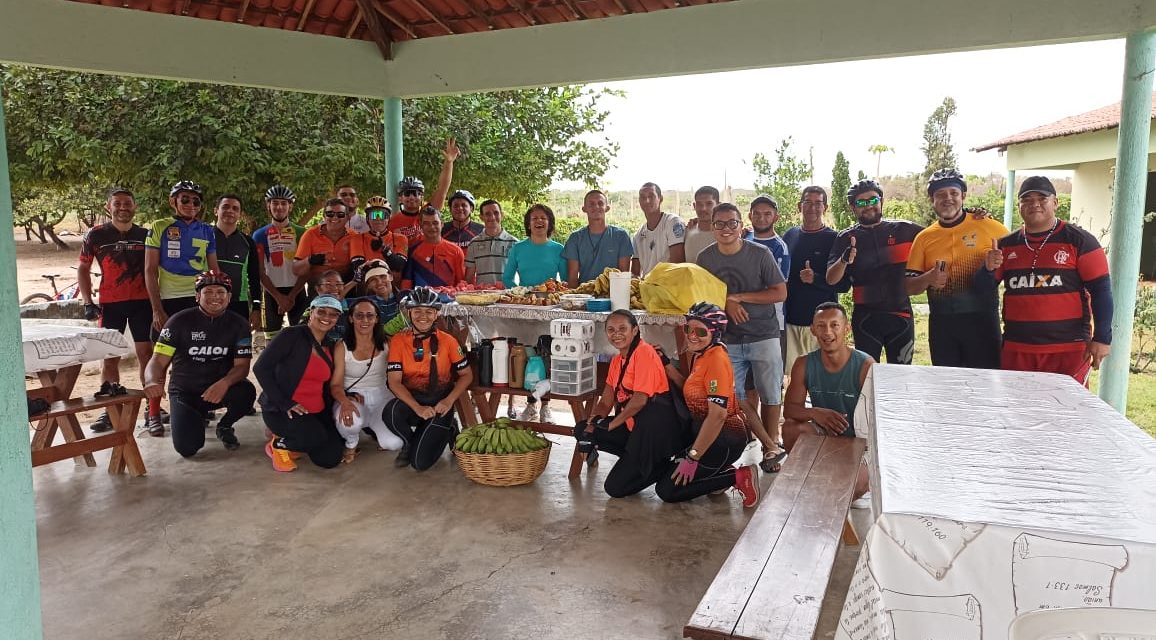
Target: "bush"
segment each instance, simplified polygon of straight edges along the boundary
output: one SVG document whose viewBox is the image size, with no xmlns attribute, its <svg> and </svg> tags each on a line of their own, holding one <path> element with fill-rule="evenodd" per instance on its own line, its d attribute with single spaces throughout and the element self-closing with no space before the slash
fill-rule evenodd
<svg viewBox="0 0 1156 640">
<path fill-rule="evenodd" d="M 1144 373 L 1156 360 L 1156 288 L 1141 281 L 1138 286 L 1134 316 L 1134 343 L 1130 369 L 1132 373 Z"/>
</svg>

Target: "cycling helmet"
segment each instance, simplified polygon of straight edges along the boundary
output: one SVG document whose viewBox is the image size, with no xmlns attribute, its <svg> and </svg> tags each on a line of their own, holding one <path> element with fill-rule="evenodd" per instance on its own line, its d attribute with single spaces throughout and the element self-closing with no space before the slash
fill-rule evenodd
<svg viewBox="0 0 1156 640">
<path fill-rule="evenodd" d="M 368 199 L 364 208 L 366 212 L 372 209 L 383 209 L 389 211 L 390 207 L 388 202 L 383 196 L 373 196 Z"/>
<path fill-rule="evenodd" d="M 291 203 L 295 202 L 295 195 L 293 191 L 284 185 L 278 184 L 270 187 L 265 194 L 265 200 L 270 201 L 276 199 L 288 200 Z"/>
<path fill-rule="evenodd" d="M 440 311 L 442 304 L 439 299 L 438 293 L 428 287 L 420 286 L 414 288 L 403 301 L 403 305 L 405 309 L 411 309 L 419 307 L 428 307 Z"/>
<path fill-rule="evenodd" d="M 409 190 L 416 190 L 424 192 L 424 183 L 419 178 L 412 176 L 406 176 L 400 182 L 399 180 L 397 191 L 400 193 Z"/>
<path fill-rule="evenodd" d="M 962 174 L 953 168 L 947 168 L 935 171 L 930 177 L 927 184 L 927 192 L 928 196 L 933 195 L 935 191 L 942 188 L 954 186 L 960 189 L 963 193 L 967 193 L 967 185 Z"/>
<path fill-rule="evenodd" d="M 184 191 L 190 191 L 203 198 L 203 188 L 198 184 L 189 180 L 181 180 L 173 185 L 170 190 L 169 197 L 173 197 Z"/>
<path fill-rule="evenodd" d="M 860 195 L 867 192 L 877 192 L 881 198 L 883 195 L 883 189 L 875 180 L 865 179 L 858 182 L 850 187 L 847 192 L 847 198 L 849 203 L 853 204 L 854 200 Z"/>
<path fill-rule="evenodd" d="M 222 286 L 231 291 L 232 285 L 231 278 L 225 273 L 218 271 L 206 271 L 197 275 L 195 281 L 195 289 L 198 293 L 205 287 L 215 285 Z"/>
<path fill-rule="evenodd" d="M 451 195 L 447 201 L 451 206 L 455 199 L 465 199 L 469 204 L 472 211 L 476 207 L 475 198 L 472 193 L 466 190 L 457 190 Z"/>
<path fill-rule="evenodd" d="M 706 302 L 700 302 L 693 305 L 688 311 L 685 316 L 686 320 L 698 320 L 704 324 L 713 331 L 712 338 L 712 342 L 719 342 L 728 325 L 728 319 L 726 314 L 721 308 L 714 304 Z"/>
</svg>

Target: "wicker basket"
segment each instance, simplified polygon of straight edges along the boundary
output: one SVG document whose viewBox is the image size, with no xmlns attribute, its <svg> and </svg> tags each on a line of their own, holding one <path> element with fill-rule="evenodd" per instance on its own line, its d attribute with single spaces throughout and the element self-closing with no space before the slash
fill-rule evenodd
<svg viewBox="0 0 1156 640">
<path fill-rule="evenodd" d="M 547 440 L 547 447 L 527 453 L 495 454 L 470 453 L 454 450 L 460 469 L 471 480 L 480 484 L 491 486 L 513 486 L 531 483 L 543 473 L 548 461 L 552 445 Z"/>
</svg>

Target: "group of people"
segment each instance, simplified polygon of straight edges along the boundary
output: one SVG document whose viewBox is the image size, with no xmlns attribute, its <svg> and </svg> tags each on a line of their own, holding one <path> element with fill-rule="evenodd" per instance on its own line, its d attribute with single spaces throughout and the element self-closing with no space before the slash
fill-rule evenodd
<svg viewBox="0 0 1156 640">
<path fill-rule="evenodd" d="M 682 500 L 735 485 L 749 505 L 757 501 L 757 471 L 732 466 L 751 434 L 761 443 L 763 471 L 776 472 L 800 432 L 854 435 L 853 410 L 869 366 L 886 352 L 889 363 L 909 364 L 915 347 L 910 296 L 928 291 L 932 364 L 1060 372 L 1082 381 L 1110 350 L 1112 306 L 1105 254 L 1091 234 L 1056 218 L 1056 189 L 1046 177 L 1032 176 L 1018 190 L 1025 227 L 1011 234 L 1000 222 L 963 208 L 968 185 L 953 169 L 934 173 L 926 191 L 937 218 L 927 229 L 908 221 L 883 219 L 883 187 L 871 180 L 859 181 L 845 195 L 859 223 L 839 232 L 827 226 L 828 193 L 818 185 L 803 188 L 799 209 L 803 223 L 778 235 L 779 204 L 769 196 L 756 197 L 745 215 L 708 185 L 695 192 L 695 218 L 687 223 L 662 209 L 662 190 L 652 182 L 641 186 L 638 199 L 646 221 L 633 235 L 607 221 L 610 200 L 600 189 L 586 193 L 582 208 L 589 224 L 556 242 L 554 212 L 536 203 L 523 216 L 524 241 L 505 231 L 501 204 L 485 199 L 476 222 L 474 195 L 461 190 L 448 195 L 449 222 L 441 220 L 458 151 L 452 138 L 445 146 L 437 188 L 427 202 L 422 180 L 406 176 L 398 186 L 399 210 L 380 197 L 369 198 L 362 210 L 354 187 L 342 184 L 324 204 L 321 223 L 305 229 L 291 221 L 296 197 L 285 185 L 274 185 L 264 194 L 269 223 L 248 235 L 239 229 L 242 199 L 229 193 L 216 198 L 213 226 L 202 220 L 203 189 L 189 180 L 175 183 L 168 198 L 173 215 L 145 229 L 134 223 L 135 199 L 128 189 L 112 188 L 105 205 L 112 220 L 86 234 L 80 257 L 80 289 L 88 315 L 106 327 L 132 331 L 149 406 L 145 427 L 155 437 L 166 433 L 160 402 L 167 378 L 174 448 L 187 457 L 204 447 L 204 429 L 217 409 L 224 409 L 215 433 L 228 450 L 239 446 L 233 426 L 251 411 L 258 391 L 248 380 L 254 330 L 270 340 L 254 367 L 268 439 L 265 449 L 277 471 L 291 471 L 301 453 L 325 468 L 355 459 L 361 433 L 370 433 L 380 448 L 399 451 L 398 464 L 428 469 L 454 434 L 453 405 L 473 380 L 463 346 L 436 325 L 441 305 L 432 287 L 468 282 L 532 286 L 556 277 L 574 287 L 610 267 L 644 276 L 661 262 L 694 262 L 727 284 L 725 306 L 695 304 L 684 326 L 692 367 L 682 372 L 642 339 L 631 313 L 614 313 L 606 323 L 607 338 L 619 351 L 595 412 L 575 428 L 581 448 L 619 455 L 605 487 L 610 495 L 628 495 L 654 483 L 663 499 Z M 105 362 L 101 393 L 123 393 L 116 361 Z M 510 410 L 523 420 L 550 419 L 544 402 Z M 97 305 L 89 273 L 95 261 L 104 273 Z M 1005 284 L 1004 325 L 1001 332 L 997 284 Z M 835 301 L 850 289 L 855 303 L 851 314 Z M 103 415 L 92 429 L 112 427 Z"/>
</svg>

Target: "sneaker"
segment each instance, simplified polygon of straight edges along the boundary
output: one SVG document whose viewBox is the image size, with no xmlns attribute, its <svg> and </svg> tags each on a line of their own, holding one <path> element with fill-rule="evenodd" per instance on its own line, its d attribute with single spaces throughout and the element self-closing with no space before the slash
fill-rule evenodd
<svg viewBox="0 0 1156 640">
<path fill-rule="evenodd" d="M 218 426 L 216 429 L 216 436 L 224 445 L 226 449 L 231 451 L 239 448 L 240 444 L 235 434 L 234 427 L 230 426 L 224 427 Z"/>
<path fill-rule="evenodd" d="M 528 422 L 538 422 L 538 406 L 536 403 L 532 404 L 528 403 L 519 415 L 518 420 Z"/>
<path fill-rule="evenodd" d="M 162 408 L 159 411 L 159 417 L 160 421 L 164 424 L 169 424 L 170 420 L 170 416 L 168 412 Z"/>
<path fill-rule="evenodd" d="M 592 467 L 597 466 L 599 454 L 598 449 L 594 446 L 587 455 L 586 460 L 588 467 Z"/>
<path fill-rule="evenodd" d="M 124 395 L 128 393 L 127 389 L 118 383 L 107 381 L 103 381 L 100 388 L 93 396 L 97 398 L 104 397 L 112 397 Z"/>
<path fill-rule="evenodd" d="M 861 496 L 850 503 L 850 508 L 855 509 L 870 509 L 872 506 L 872 496 L 870 491 L 868 491 Z"/>
<path fill-rule="evenodd" d="M 113 429 L 113 425 L 107 412 L 102 412 L 100 416 L 90 426 L 91 431 L 95 433 L 107 432 Z"/>
<path fill-rule="evenodd" d="M 554 422 L 548 403 L 543 401 L 541 404 L 539 412 L 539 422 L 553 424 Z"/>
<path fill-rule="evenodd" d="M 165 426 L 160 416 L 147 416 L 144 425 L 150 436 L 155 437 L 163 437 L 165 433 Z"/>
<path fill-rule="evenodd" d="M 395 459 L 394 466 L 398 468 L 409 466 L 411 462 L 408 449 L 408 446 L 403 446 Z"/>
<path fill-rule="evenodd" d="M 279 440 L 275 438 L 268 441 L 265 447 L 266 455 L 271 459 L 274 470 L 280 472 L 291 472 L 296 470 L 298 466 L 292 461 L 291 452 L 285 449 L 276 447 L 273 444 Z"/>
<path fill-rule="evenodd" d="M 736 469 L 734 487 L 742 496 L 742 503 L 744 508 L 752 508 L 757 505 L 759 498 L 759 492 L 758 471 L 756 465 L 748 465 Z"/>
</svg>

